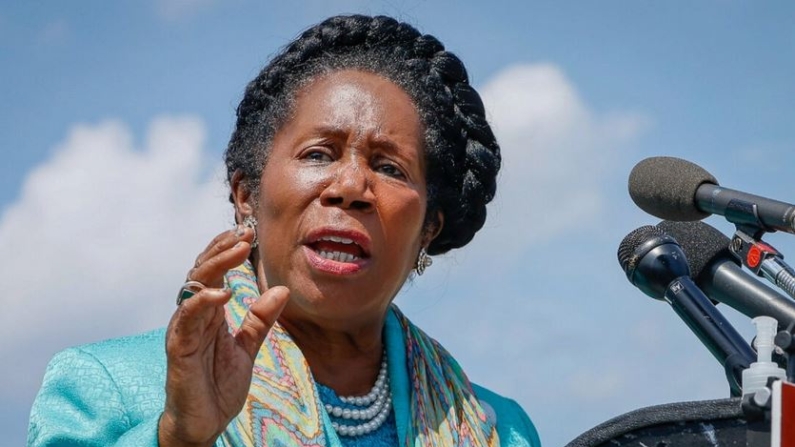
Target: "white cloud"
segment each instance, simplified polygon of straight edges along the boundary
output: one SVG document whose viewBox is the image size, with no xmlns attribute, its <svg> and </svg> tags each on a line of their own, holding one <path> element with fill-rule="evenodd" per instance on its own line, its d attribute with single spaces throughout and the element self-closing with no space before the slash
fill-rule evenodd
<svg viewBox="0 0 795 447">
<path fill-rule="evenodd" d="M 498 138 L 501 143 L 504 164 L 489 226 L 498 230 L 488 232 L 487 245 L 503 255 L 525 249 L 540 238 L 547 240 L 581 226 L 583 221 L 595 221 L 604 210 L 604 180 L 614 173 L 614 165 L 621 153 L 621 147 L 637 138 L 647 127 L 650 120 L 641 114 L 626 112 L 612 112 L 602 115 L 596 114 L 582 101 L 574 87 L 559 68 L 551 64 L 516 65 L 499 73 L 483 87 L 483 97 Z"/>
<path fill-rule="evenodd" d="M 175 292 L 196 256 L 213 236 L 232 224 L 232 216 L 218 168 L 210 170 L 202 147 L 205 135 L 203 123 L 194 118 L 165 118 L 153 119 L 142 148 L 136 147 L 129 129 L 120 122 L 109 121 L 94 125 L 75 125 L 63 142 L 54 149 L 51 158 L 28 175 L 18 200 L 4 211 L 0 223 L 0 278 L 5 290 L 0 296 L 0 358 L 18 358 L 13 362 L 4 362 L 9 371 L 2 393 L 34 393 L 46 362 L 54 351 L 70 345 L 164 326 L 173 311 Z"/>
<path fill-rule="evenodd" d="M 155 0 L 155 10 L 159 17 L 166 20 L 177 20 L 194 15 L 211 8 L 216 2 L 216 0 Z"/>
</svg>

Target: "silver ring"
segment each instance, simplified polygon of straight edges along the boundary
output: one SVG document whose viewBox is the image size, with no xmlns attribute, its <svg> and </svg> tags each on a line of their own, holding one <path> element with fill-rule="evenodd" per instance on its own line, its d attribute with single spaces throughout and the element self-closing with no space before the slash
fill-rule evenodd
<svg viewBox="0 0 795 447">
<path fill-rule="evenodd" d="M 192 280 L 187 280 L 181 287 L 178 293 L 176 302 L 177 306 L 181 305 L 183 301 L 184 301 L 192 297 L 197 293 L 206 288 L 206 286 L 200 282 Z"/>
</svg>

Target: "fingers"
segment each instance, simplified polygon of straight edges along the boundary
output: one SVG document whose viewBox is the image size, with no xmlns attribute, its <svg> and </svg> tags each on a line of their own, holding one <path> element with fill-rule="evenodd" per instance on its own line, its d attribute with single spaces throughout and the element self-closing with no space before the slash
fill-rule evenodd
<svg viewBox="0 0 795 447">
<path fill-rule="evenodd" d="M 235 335 L 237 341 L 249 355 L 253 361 L 268 332 L 274 324 L 289 300 L 289 289 L 283 286 L 276 286 L 267 290 L 249 309 L 239 329 Z"/>
<path fill-rule="evenodd" d="M 179 307 L 173 316 L 169 326 L 170 335 L 167 347 L 186 356 L 203 346 L 208 339 L 212 339 L 213 335 L 205 336 L 220 328 L 225 324 L 223 306 L 231 297 L 231 291 L 222 289 L 225 274 L 231 269 L 243 263 L 250 253 L 254 233 L 252 229 L 240 225 L 235 228 L 217 235 L 197 258 L 196 267 L 190 270 L 187 280 L 200 282 L 205 288 L 189 298 L 179 301 Z"/>
<path fill-rule="evenodd" d="M 247 235 L 249 236 L 244 239 L 249 241 L 253 240 L 253 230 L 242 225 L 236 225 L 235 227 L 219 234 L 207 245 L 202 253 L 196 258 L 196 266 L 198 266 L 206 260 L 224 249 L 224 245 L 228 246 L 231 245 L 230 240 L 235 242 L 239 239 Z"/>
<path fill-rule="evenodd" d="M 182 303 L 172 317 L 168 328 L 167 345 L 167 352 L 180 356 L 188 356 L 203 348 L 225 322 L 223 306 L 231 297 L 231 290 L 207 288 L 202 290 Z"/>
<path fill-rule="evenodd" d="M 219 288 L 223 286 L 223 276 L 230 269 L 243 263 L 250 253 L 254 233 L 252 229 L 241 226 L 237 226 L 236 228 L 219 234 L 196 259 L 196 266 L 188 273 L 188 279 L 200 282 L 208 287 Z"/>
</svg>

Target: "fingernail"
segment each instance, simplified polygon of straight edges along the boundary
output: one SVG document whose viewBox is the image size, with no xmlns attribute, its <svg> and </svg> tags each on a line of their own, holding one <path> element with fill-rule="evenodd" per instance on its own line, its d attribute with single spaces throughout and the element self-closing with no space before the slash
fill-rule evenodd
<svg viewBox="0 0 795 447">
<path fill-rule="evenodd" d="M 242 225 L 237 225 L 236 229 L 235 234 L 237 237 L 242 237 L 245 232 L 245 227 Z"/>
</svg>

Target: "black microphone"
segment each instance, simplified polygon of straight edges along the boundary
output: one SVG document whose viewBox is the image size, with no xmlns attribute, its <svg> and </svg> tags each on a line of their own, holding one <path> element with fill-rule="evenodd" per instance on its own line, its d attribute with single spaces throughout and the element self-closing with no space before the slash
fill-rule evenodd
<svg viewBox="0 0 795 447">
<path fill-rule="evenodd" d="M 687 258 L 691 275 L 697 285 L 710 298 L 733 308 L 749 317 L 768 316 L 777 319 L 780 330 L 786 329 L 790 324 L 795 323 L 795 302 L 783 296 L 745 272 L 729 249 L 730 239 L 712 226 L 702 222 L 685 222 L 663 221 L 656 226 L 677 240 Z"/>
<path fill-rule="evenodd" d="M 641 161 L 631 171 L 628 184 L 630 196 L 637 206 L 646 212 L 662 219 L 678 221 L 690 221 L 703 219 L 712 213 L 722 215 L 730 222 L 740 225 L 746 225 L 766 231 L 779 231 L 795 233 L 795 205 L 721 187 L 713 176 L 701 167 L 688 161 L 672 157 L 651 157 Z"/>
<path fill-rule="evenodd" d="M 724 368 L 732 396 L 741 396 L 741 372 L 757 359 L 755 354 L 749 345 L 695 284 L 690 277 L 690 272 L 685 255 L 675 239 L 654 226 L 645 226 L 637 229 L 627 235 L 621 243 L 618 250 L 618 259 L 630 282 L 650 297 L 668 302 L 677 313 L 697 336 Z"/>
</svg>

